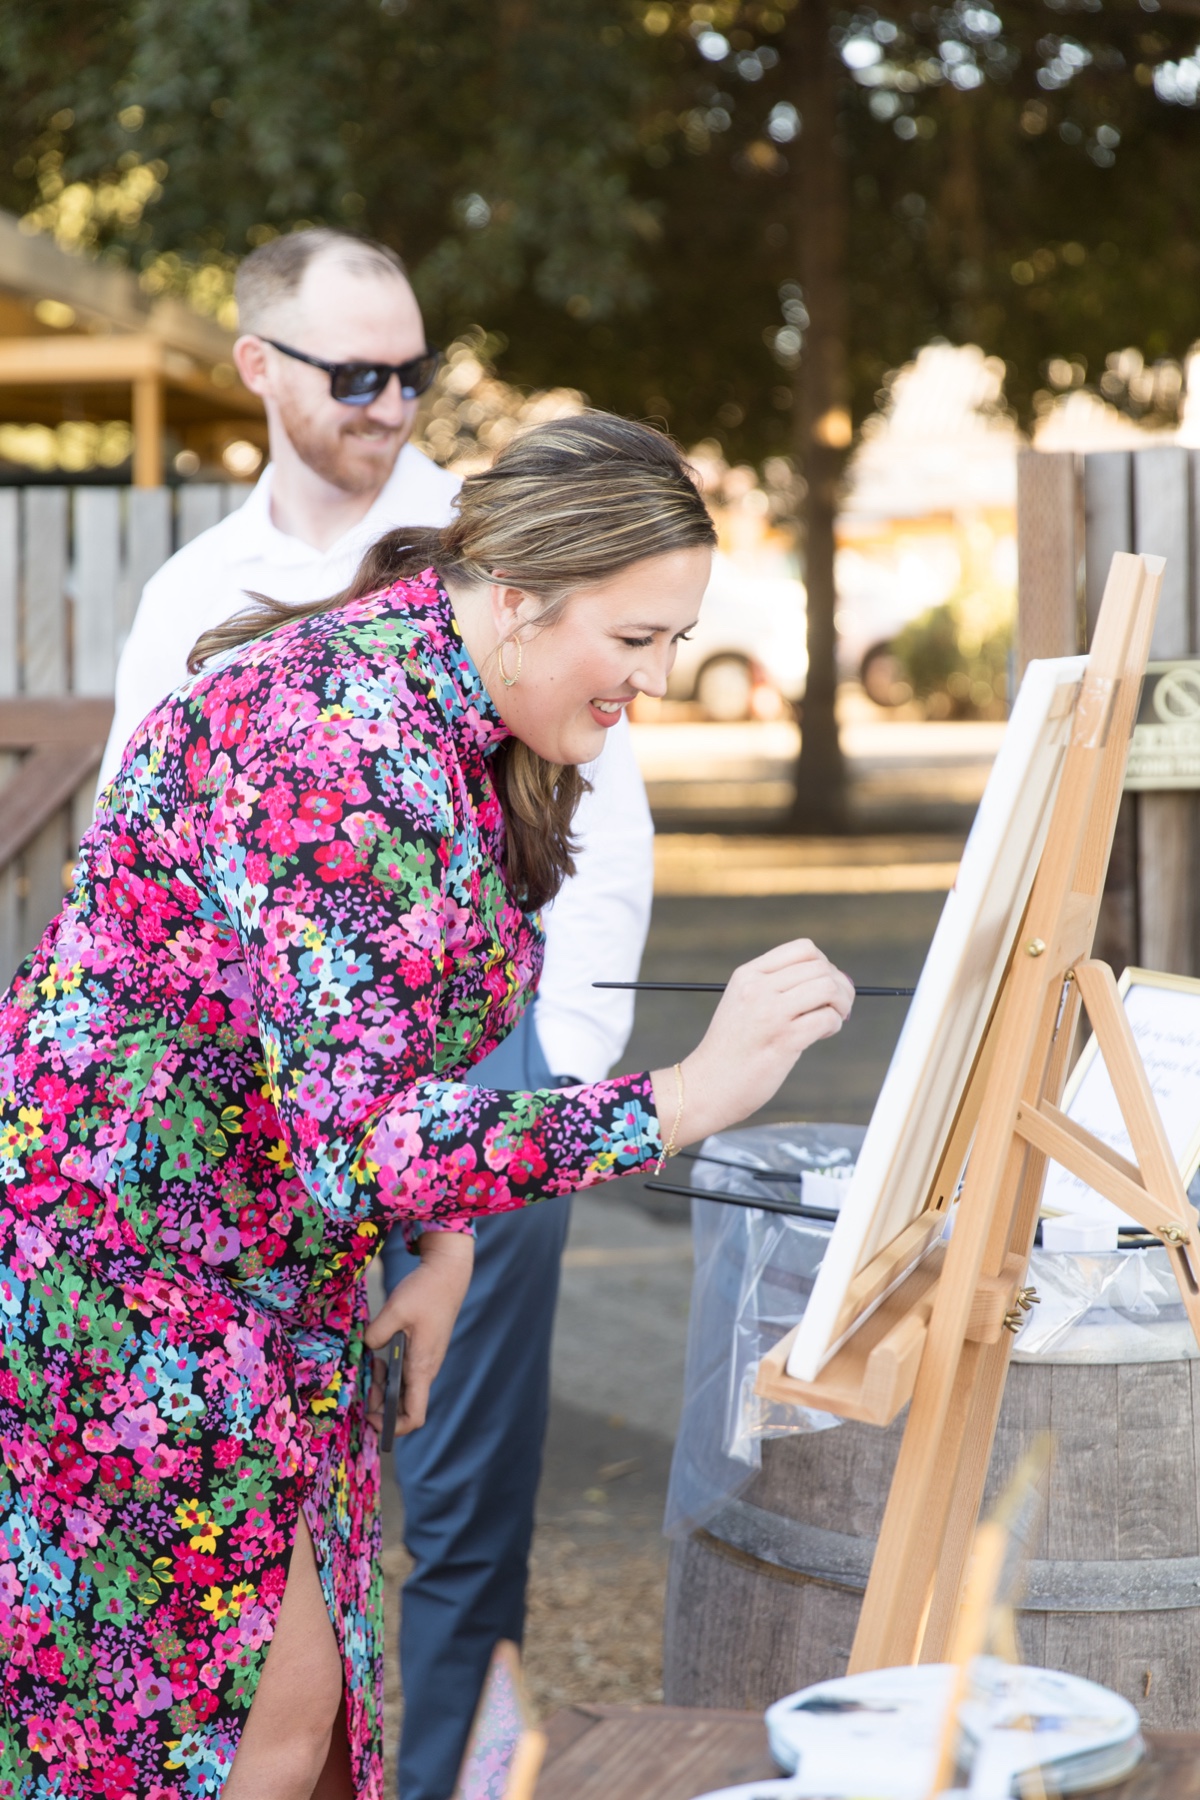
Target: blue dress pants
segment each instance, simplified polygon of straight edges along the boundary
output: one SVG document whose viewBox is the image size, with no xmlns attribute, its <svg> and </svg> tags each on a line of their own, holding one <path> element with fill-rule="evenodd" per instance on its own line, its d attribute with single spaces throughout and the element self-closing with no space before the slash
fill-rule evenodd
<svg viewBox="0 0 1200 1800">
<path fill-rule="evenodd" d="M 563 1195 L 516 1213 L 478 1220 L 475 1271 L 444 1362 L 433 1386 L 426 1425 L 395 1444 L 395 1469 L 404 1500 L 406 1546 L 416 1563 L 403 1589 L 400 1659 L 405 1706 L 399 1757 L 400 1800 L 450 1800 L 493 1648 L 499 1639 L 523 1640 L 528 1558 L 548 1411 L 550 1349 L 562 1251 L 569 1223 L 570 1197 Z M 530 1008 L 509 1038 L 465 1078 L 476 1084 L 517 1091 L 549 1087 L 553 1082 L 536 1037 Z M 393 1230 L 384 1247 L 384 1276 L 388 1291 L 417 1264 Z"/>
</svg>

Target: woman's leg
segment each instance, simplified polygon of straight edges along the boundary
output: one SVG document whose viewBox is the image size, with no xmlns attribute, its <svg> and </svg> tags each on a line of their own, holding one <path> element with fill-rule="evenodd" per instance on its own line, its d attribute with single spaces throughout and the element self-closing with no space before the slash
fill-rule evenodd
<svg viewBox="0 0 1200 1800">
<path fill-rule="evenodd" d="M 222 1800 L 353 1800 L 342 1701 L 343 1679 L 342 1663 L 320 1585 L 311 1538 L 301 1512 L 276 1629 Z"/>
</svg>

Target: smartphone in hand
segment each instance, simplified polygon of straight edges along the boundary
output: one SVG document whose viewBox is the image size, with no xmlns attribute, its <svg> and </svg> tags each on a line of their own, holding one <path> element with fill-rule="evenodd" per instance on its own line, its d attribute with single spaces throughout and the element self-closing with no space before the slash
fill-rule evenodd
<svg viewBox="0 0 1200 1800">
<path fill-rule="evenodd" d="M 406 1332 L 397 1332 L 391 1341 L 389 1349 L 380 1446 L 381 1452 L 390 1452 L 394 1447 L 398 1414 L 403 1387 L 403 1368 L 406 1349 Z"/>
</svg>

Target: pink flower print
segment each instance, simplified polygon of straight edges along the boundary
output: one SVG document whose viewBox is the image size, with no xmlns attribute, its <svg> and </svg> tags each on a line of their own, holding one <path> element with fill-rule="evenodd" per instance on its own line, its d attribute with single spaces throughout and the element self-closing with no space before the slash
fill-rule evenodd
<svg viewBox="0 0 1200 1800">
<path fill-rule="evenodd" d="M 364 873 L 352 846 L 344 841 L 336 840 L 330 843 L 322 843 L 315 853 L 314 858 L 321 879 L 329 883 L 348 880 Z"/>
<path fill-rule="evenodd" d="M 399 743 L 399 733 L 395 717 L 388 713 L 380 716 L 354 720 L 349 727 L 351 734 L 370 752 L 396 748 Z"/>
<path fill-rule="evenodd" d="M 6 1633 L 6 1649 L 13 1662 L 21 1666 L 33 1666 L 34 1654 L 39 1643 L 51 1630 L 51 1621 L 47 1612 L 40 1607 L 36 1611 L 24 1604 L 13 1609 Z"/>
<path fill-rule="evenodd" d="M 44 1756 L 46 1751 L 50 1749 L 52 1744 L 52 1727 L 50 1719 L 40 1714 L 34 1714 L 26 1721 L 26 1735 L 28 1747 L 31 1753 Z"/>
<path fill-rule="evenodd" d="M 169 1429 L 152 1403 L 146 1404 L 118 1415 L 114 1422 L 118 1432 L 119 1443 L 129 1449 L 153 1448 L 157 1441 Z"/>
<path fill-rule="evenodd" d="M 344 805 L 341 796 L 331 789 L 311 789 L 301 797 L 294 819 L 294 828 L 299 841 L 327 843 L 332 837 L 334 828 L 341 820 Z"/>
<path fill-rule="evenodd" d="M 113 1487 L 125 1492 L 132 1484 L 133 1476 L 133 1466 L 127 1457 L 104 1455 L 101 1459 L 99 1469 L 101 1483 Z"/>
<path fill-rule="evenodd" d="M 134 1458 L 143 1476 L 150 1480 L 159 1481 L 170 1478 L 183 1459 L 183 1452 L 162 1444 L 155 1446 L 143 1446 L 134 1451 Z"/>
<path fill-rule="evenodd" d="M 126 1736 L 134 1729 L 139 1715 L 136 1705 L 132 1701 L 123 1700 L 114 1705 L 111 1715 L 113 1731 L 116 1736 Z"/>
<path fill-rule="evenodd" d="M 53 1247 L 50 1242 L 36 1225 L 30 1222 L 22 1221 L 17 1225 L 15 1234 L 17 1244 L 32 1265 L 39 1269 L 43 1267 L 52 1253 Z"/>
<path fill-rule="evenodd" d="M 168 1677 L 155 1673 L 148 1673 L 139 1680 L 135 1698 L 135 1705 L 138 1716 L 146 1718 L 169 1707 L 173 1702 L 172 1685 Z"/>
<path fill-rule="evenodd" d="M 250 706 L 244 698 L 227 703 L 218 703 L 210 714 L 215 742 L 222 748 L 230 748 L 242 742 L 246 735 L 250 720 Z"/>
<path fill-rule="evenodd" d="M 520 1208 L 523 1202 L 513 1196 L 507 1182 L 500 1177 L 479 1171 L 464 1176 L 459 1184 L 458 1203 L 462 1212 L 469 1215 L 478 1215 Z"/>
<path fill-rule="evenodd" d="M 226 1019 L 226 1009 L 221 1003 L 210 996 L 202 996 L 193 1003 L 186 1016 L 185 1023 L 193 1026 L 202 1033 L 207 1035 L 215 1032 Z"/>
<path fill-rule="evenodd" d="M 195 1692 L 198 1684 L 196 1658 L 188 1653 L 172 1659 L 169 1666 L 172 1688 L 176 1698 L 187 1696 Z"/>
<path fill-rule="evenodd" d="M 252 1328 L 231 1322 L 224 1336 L 224 1345 L 233 1369 L 240 1375 L 254 1377 L 263 1369 L 265 1359 L 262 1345 Z M 229 1439 L 233 1452 L 227 1461 L 235 1460 L 239 1452 L 235 1442 Z"/>
<path fill-rule="evenodd" d="M 210 1211 L 203 1217 L 204 1243 L 201 1252 L 201 1260 L 212 1267 L 235 1260 L 240 1254 L 242 1248 L 240 1235 L 237 1229 L 226 1221 L 215 1211 Z"/>
<path fill-rule="evenodd" d="M 399 1058 L 407 1047 L 408 1040 L 399 1023 L 395 1018 L 385 1024 L 371 1028 L 362 1034 L 362 1044 L 368 1052 L 387 1058 Z"/>
<path fill-rule="evenodd" d="M 301 1078 L 295 1091 L 294 1100 L 306 1113 L 319 1120 L 326 1120 L 334 1110 L 336 1096 L 328 1081 L 315 1070 L 310 1067 Z"/>
<path fill-rule="evenodd" d="M 72 1546 L 76 1559 L 86 1548 L 91 1548 L 100 1542 L 103 1535 L 103 1526 L 99 1518 L 79 1507 L 71 1507 L 65 1512 L 64 1523 L 72 1541 Z"/>
<path fill-rule="evenodd" d="M 401 917 L 400 924 L 411 944 L 426 951 L 439 951 L 444 943 L 441 910 L 419 903 L 408 913 Z"/>
<path fill-rule="evenodd" d="M 103 1800 L 129 1800 L 137 1786 L 137 1769 L 132 1759 L 126 1756 L 119 1756 L 108 1761 L 104 1770 Z"/>
</svg>

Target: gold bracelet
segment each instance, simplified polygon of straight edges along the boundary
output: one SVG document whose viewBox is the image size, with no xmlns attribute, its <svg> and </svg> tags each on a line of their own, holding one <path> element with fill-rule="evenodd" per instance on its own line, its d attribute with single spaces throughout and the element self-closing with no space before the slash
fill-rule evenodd
<svg viewBox="0 0 1200 1800">
<path fill-rule="evenodd" d="M 657 1162 L 655 1169 L 655 1177 L 660 1176 L 667 1160 L 676 1153 L 676 1140 L 681 1122 L 685 1102 L 684 1087 L 681 1064 L 677 1062 L 674 1066 L 678 1097 L 676 1114 L 668 1140 Z"/>
</svg>

